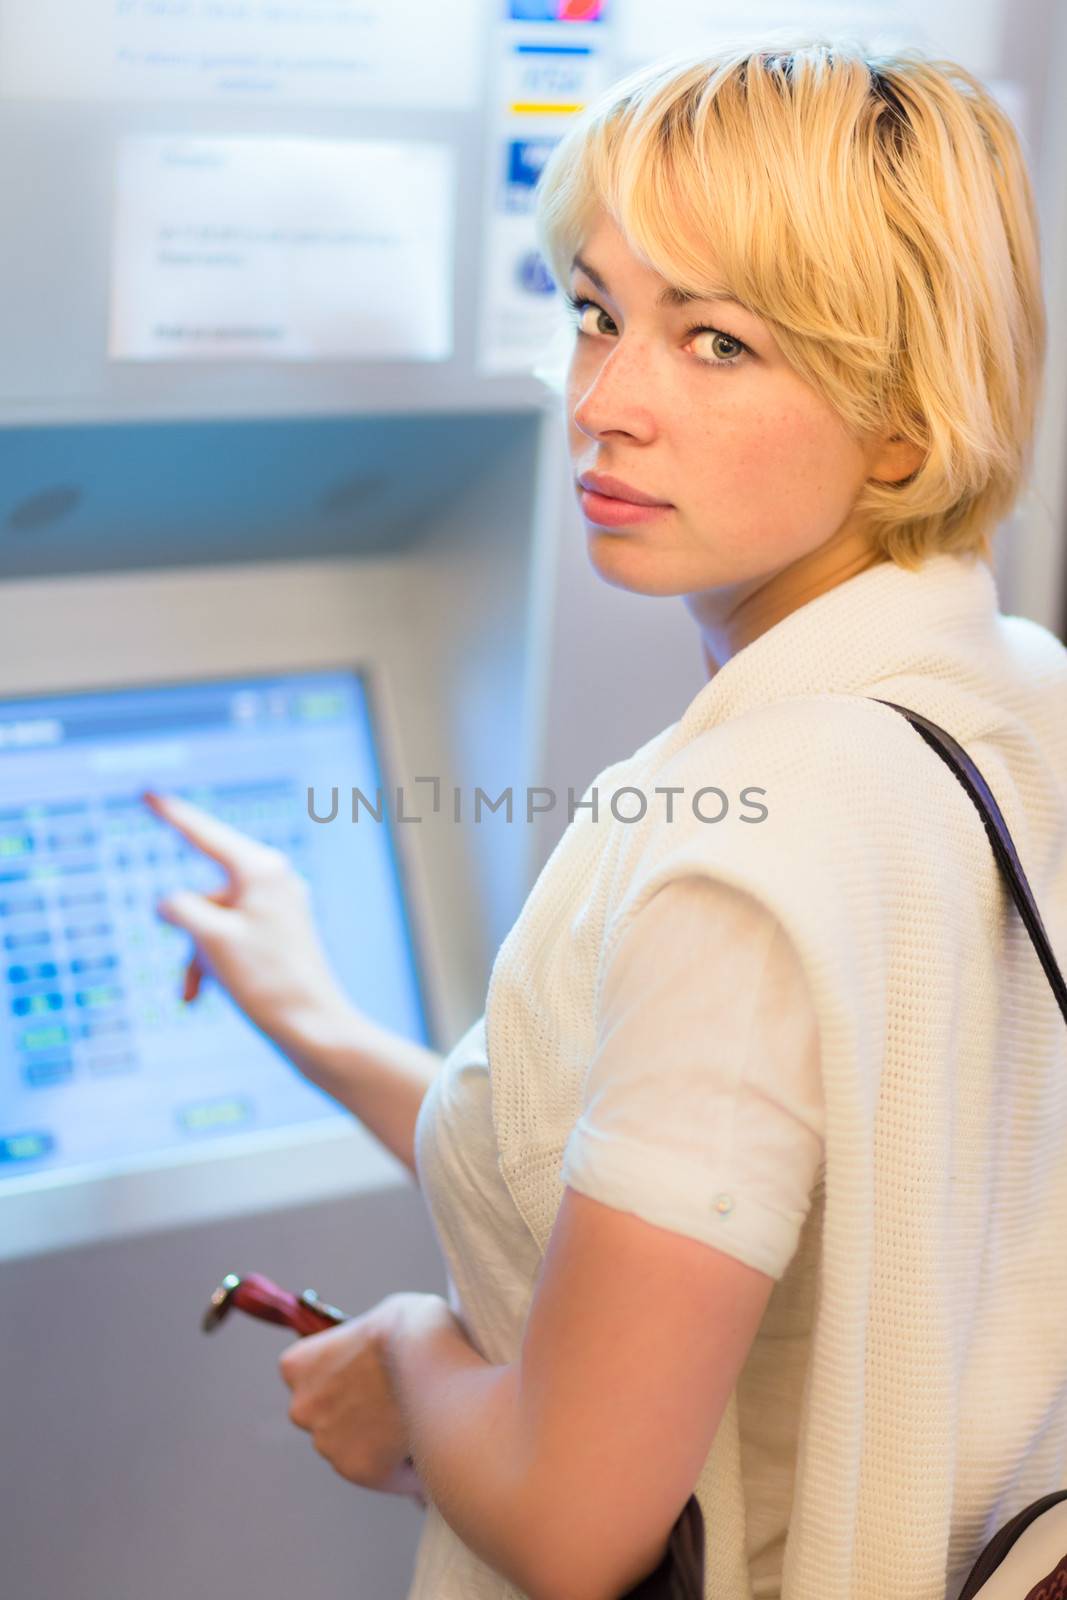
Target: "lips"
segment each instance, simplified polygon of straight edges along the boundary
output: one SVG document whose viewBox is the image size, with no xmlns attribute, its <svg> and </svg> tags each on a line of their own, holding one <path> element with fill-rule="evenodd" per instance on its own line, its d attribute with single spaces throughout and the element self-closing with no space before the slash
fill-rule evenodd
<svg viewBox="0 0 1067 1600">
<path fill-rule="evenodd" d="M 578 480 L 581 487 L 593 493 L 639 505 L 650 506 L 665 506 L 671 504 L 645 493 L 612 476 L 593 472 L 582 473 Z"/>
</svg>

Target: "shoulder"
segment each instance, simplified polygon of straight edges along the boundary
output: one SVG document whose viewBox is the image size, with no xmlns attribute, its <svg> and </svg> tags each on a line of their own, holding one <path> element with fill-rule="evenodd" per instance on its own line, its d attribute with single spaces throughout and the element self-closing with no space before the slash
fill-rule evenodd
<svg viewBox="0 0 1067 1600">
<path fill-rule="evenodd" d="M 742 741 L 765 745 L 771 751 L 779 749 L 783 734 L 817 738 L 824 746 L 858 736 L 864 739 L 873 736 L 892 719 L 900 722 L 901 716 L 874 696 L 858 693 L 828 691 L 776 699 L 748 709 L 697 733 L 693 742 L 703 741 L 705 745 Z"/>
<path fill-rule="evenodd" d="M 734 784 L 773 782 L 787 789 L 799 805 L 805 796 L 813 803 L 830 804 L 841 788 L 907 793 L 913 776 L 929 770 L 930 751 L 905 716 L 871 696 L 842 693 L 825 693 L 773 701 L 701 730 L 665 757 L 657 775 L 663 782 L 682 776 L 714 783 L 724 777 Z"/>
<path fill-rule="evenodd" d="M 648 780 L 650 789 L 677 791 L 669 820 L 651 793 L 642 826 L 620 829 L 613 883 L 613 908 L 623 920 L 669 882 L 695 874 L 744 891 L 788 922 L 783 910 L 819 907 L 828 914 L 835 898 L 845 905 L 865 896 L 881 897 L 928 856 L 932 862 L 943 847 L 930 797 L 932 784 L 953 785 L 943 764 L 901 713 L 862 695 L 828 693 L 776 701 L 699 731 L 666 756 Z"/>
</svg>

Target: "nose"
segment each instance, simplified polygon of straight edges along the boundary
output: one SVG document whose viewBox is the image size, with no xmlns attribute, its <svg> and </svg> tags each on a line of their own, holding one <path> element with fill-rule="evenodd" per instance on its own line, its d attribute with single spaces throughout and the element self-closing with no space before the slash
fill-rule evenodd
<svg viewBox="0 0 1067 1600">
<path fill-rule="evenodd" d="M 650 404 L 650 365 L 647 355 L 642 359 L 635 347 L 624 348 L 621 339 L 605 356 L 589 357 L 589 365 L 583 364 L 581 352 L 576 352 L 572 375 L 572 393 L 578 394 L 570 412 L 575 426 L 590 437 L 599 438 L 606 434 L 621 432 L 632 438 L 647 440 L 655 435 L 657 425 Z"/>
</svg>

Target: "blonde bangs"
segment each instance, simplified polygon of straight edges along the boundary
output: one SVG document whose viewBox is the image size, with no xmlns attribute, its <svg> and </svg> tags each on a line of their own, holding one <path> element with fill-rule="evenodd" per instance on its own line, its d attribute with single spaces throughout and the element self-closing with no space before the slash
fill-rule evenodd
<svg viewBox="0 0 1067 1600">
<path fill-rule="evenodd" d="M 900 485 L 867 481 L 856 507 L 875 547 L 910 567 L 933 549 L 972 549 L 991 560 L 991 536 L 1018 496 L 1029 461 L 1046 343 L 1035 204 L 1022 150 L 1011 121 L 980 82 L 959 65 L 907 51 L 871 58 L 850 41 L 811 41 L 668 59 L 623 79 L 575 120 L 546 163 L 537 192 L 540 248 L 558 284 L 569 282 L 572 261 L 600 209 L 612 216 L 636 254 L 671 284 L 694 293 L 731 295 L 767 322 L 788 362 L 823 395 L 855 437 L 887 430 L 917 442 L 926 454 L 920 469 Z"/>
</svg>

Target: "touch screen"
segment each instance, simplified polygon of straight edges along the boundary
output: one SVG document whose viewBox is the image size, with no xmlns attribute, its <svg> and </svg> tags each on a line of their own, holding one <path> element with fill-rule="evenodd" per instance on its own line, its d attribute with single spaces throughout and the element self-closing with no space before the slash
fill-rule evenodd
<svg viewBox="0 0 1067 1600">
<path fill-rule="evenodd" d="M 209 892 L 227 881 L 223 868 L 154 815 L 139 796 L 147 788 L 184 797 L 249 835 L 282 848 L 309 882 L 315 922 L 335 971 L 351 999 L 380 1024 L 429 1043 L 409 916 L 388 804 L 352 819 L 344 798 L 356 787 L 374 803 L 380 787 L 387 796 L 365 680 L 357 671 L 328 671 L 0 701 L 0 1180 L 42 1171 L 93 1166 L 113 1171 L 174 1151 L 348 1114 L 308 1082 L 209 976 L 193 1003 L 182 1001 L 182 975 L 193 950 L 192 938 L 155 914 L 157 900 L 180 886 Z M 331 822 L 329 804 L 335 786 L 342 799 Z"/>
</svg>

